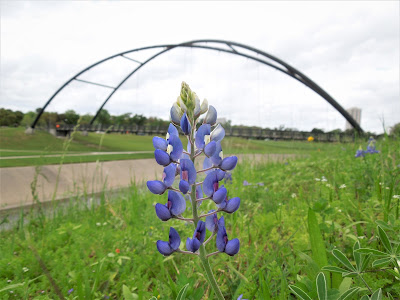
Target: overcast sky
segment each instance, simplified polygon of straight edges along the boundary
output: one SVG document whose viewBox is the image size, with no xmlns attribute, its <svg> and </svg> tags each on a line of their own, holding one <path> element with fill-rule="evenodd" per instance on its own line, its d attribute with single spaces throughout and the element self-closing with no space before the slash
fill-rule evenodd
<svg viewBox="0 0 400 300">
<path fill-rule="evenodd" d="M 234 41 L 252 46 L 282 59 L 315 81 L 345 108 L 358 107 L 362 109 L 361 127 L 365 130 L 381 133 L 383 120 L 387 128 L 400 121 L 400 62 L 399 1 L 351 1 L 226 2 L 183 2 L 73 1 L 43 2 L 1 1 L 1 58 L 0 107 L 27 112 L 42 106 L 61 85 L 90 64 L 119 52 L 152 45 L 176 43 L 198 39 L 220 39 Z M 186 81 L 201 99 L 205 98 L 217 108 L 220 117 L 231 119 L 232 123 L 273 127 L 283 125 L 309 131 L 315 127 L 327 130 L 338 128 L 344 129 L 345 120 L 330 104 L 301 83 L 271 68 L 242 57 L 206 50 L 180 48 L 167 52 L 146 65 L 126 82 L 114 95 L 105 107 L 112 114 L 135 113 L 167 119 L 170 107 L 178 95 L 182 81 Z M 46 110 L 62 112 L 71 108 L 80 113 L 94 113 L 112 90 L 75 81 L 55 98 Z M 123 58 L 118 58 L 83 75 L 79 78 L 114 86 L 138 65 Z M 142 62 L 153 53 L 145 52 L 129 56 Z"/>
</svg>

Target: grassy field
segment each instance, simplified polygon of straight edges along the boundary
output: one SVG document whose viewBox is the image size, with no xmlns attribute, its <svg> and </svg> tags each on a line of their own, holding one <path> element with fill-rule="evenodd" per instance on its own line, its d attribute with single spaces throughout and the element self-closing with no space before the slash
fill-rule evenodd
<svg viewBox="0 0 400 300">
<path fill-rule="evenodd" d="M 55 137 L 46 132 L 40 131 L 36 131 L 34 135 L 26 135 L 23 128 L 0 128 L 0 159 L 0 167 L 26 166 L 52 164 L 59 164 L 61 160 L 61 156 L 63 152 L 65 139 Z M 134 154 L 96 155 L 86 155 L 91 152 L 111 152 L 154 151 L 152 144 L 152 136 L 144 136 L 120 134 L 101 134 L 91 133 L 87 136 L 82 136 L 78 131 L 69 145 L 68 153 L 74 154 L 83 153 L 79 156 L 69 156 L 65 158 L 64 163 L 73 163 L 101 161 L 130 159 L 147 158 L 153 157 L 153 154 Z M 329 151 L 331 144 L 317 143 L 310 143 L 286 141 L 267 141 L 238 138 L 224 138 L 223 143 L 224 153 L 228 154 L 239 153 L 262 153 L 285 154 L 306 154 L 317 151 Z M 60 155 L 60 157 L 46 157 L 46 155 L 56 155 Z M 9 159 L 6 157 L 14 157 L 16 156 L 20 157 Z M 184 146 L 187 143 L 183 138 Z M 22 158 L 25 156 L 37 156 L 31 157 Z"/>
<path fill-rule="evenodd" d="M 395 197 L 400 194 L 400 142 L 386 140 L 377 142 L 378 154 L 367 154 L 365 158 L 354 158 L 358 144 L 332 144 L 326 145 L 295 143 L 296 149 L 310 155 L 284 163 L 256 164 L 248 161 L 238 165 L 232 173 L 233 181 L 226 184 L 230 197 L 241 196 L 241 207 L 234 215 L 224 214 L 229 239 L 239 238 L 241 242 L 240 252 L 234 257 L 220 254 L 211 257 L 212 268 L 226 299 L 237 299 L 241 293 L 244 299 L 297 299 L 288 287 L 294 284 L 310 294 L 311 299 L 318 299 L 315 280 L 322 267 L 328 265 L 345 268 L 333 255 L 332 249 L 340 250 L 352 266 L 360 262 L 360 255 L 353 254 L 353 246 L 358 240 L 362 247 L 375 249 L 384 252 L 388 242 L 394 250 L 393 258 L 400 256 L 400 242 L 399 199 Z M 69 202 L 48 213 L 21 213 L 16 228 L 0 233 L 0 299 L 52 299 L 64 297 L 70 299 L 148 299 L 154 296 L 158 299 L 175 299 L 180 288 L 189 282 L 187 299 L 214 299 L 206 280 L 199 260 L 190 255 L 174 254 L 166 258 L 159 254 L 155 245 L 156 240 L 168 240 L 169 226 L 176 228 L 182 239 L 181 249 L 185 249 L 185 239 L 193 234 L 193 228 L 178 220 L 162 222 L 155 216 L 154 203 L 166 203 L 166 195 L 156 196 L 143 187 L 132 186 L 127 190 L 112 196 L 105 192 L 98 203 L 72 198 Z M 388 292 L 397 300 L 400 296 L 400 282 L 395 275 L 394 260 L 385 264 L 371 266 L 377 257 L 367 262 L 365 271 L 344 279 L 340 274 L 325 272 L 328 283 L 328 299 L 337 299 L 338 293 L 354 287 L 360 287 L 350 299 L 358 299 L 382 287 L 383 299 L 388 299 Z M 244 145 L 240 152 L 267 149 L 287 152 L 290 144 L 256 141 L 241 141 L 231 139 L 230 149 L 238 149 Z M 204 201 L 199 210 L 206 212 L 214 206 L 209 201 Z M 377 228 L 378 223 L 386 232 L 389 240 L 382 239 Z M 207 245 L 208 252 L 215 251 L 215 243 Z M 190 206 L 184 216 L 189 217 Z"/>
</svg>

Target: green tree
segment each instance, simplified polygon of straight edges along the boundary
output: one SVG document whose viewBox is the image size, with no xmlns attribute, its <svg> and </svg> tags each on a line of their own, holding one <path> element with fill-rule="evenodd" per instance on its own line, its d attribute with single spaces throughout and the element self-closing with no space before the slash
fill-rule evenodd
<svg viewBox="0 0 400 300">
<path fill-rule="evenodd" d="M 65 117 L 64 121 L 66 124 L 75 125 L 76 125 L 78 121 L 80 116 L 73 110 L 68 110 L 64 113 Z"/>
</svg>

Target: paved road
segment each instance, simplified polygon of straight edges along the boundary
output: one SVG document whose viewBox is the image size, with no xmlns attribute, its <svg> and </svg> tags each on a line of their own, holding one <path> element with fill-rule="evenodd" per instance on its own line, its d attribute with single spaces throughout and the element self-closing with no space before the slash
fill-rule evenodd
<svg viewBox="0 0 400 300">
<path fill-rule="evenodd" d="M 140 159 L 136 160 L 125 160 L 94 163 L 68 164 L 63 165 L 60 172 L 58 186 L 55 199 L 62 199 L 66 197 L 100 192 L 105 189 L 107 190 L 129 186 L 133 181 L 137 184 L 143 184 L 148 180 L 160 179 L 163 168 L 156 163 L 154 159 Z M 23 167 L 0 168 L 0 210 L 2 210 L 24 206 L 32 205 L 32 199 L 31 184 L 37 175 L 37 190 L 40 201 L 44 202 L 52 199 L 55 189 L 57 176 L 59 169 L 59 165 L 47 165 L 40 168 L 39 176 L 33 166 Z M 239 155 L 239 163 L 245 161 L 253 162 L 268 161 L 285 161 L 296 156 L 289 154 L 253 154 L 251 155 Z"/>
</svg>

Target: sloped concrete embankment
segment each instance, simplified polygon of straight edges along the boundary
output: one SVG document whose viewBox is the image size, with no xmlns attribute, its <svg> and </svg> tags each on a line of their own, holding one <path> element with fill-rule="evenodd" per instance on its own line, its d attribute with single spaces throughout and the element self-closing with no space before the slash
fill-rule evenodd
<svg viewBox="0 0 400 300">
<path fill-rule="evenodd" d="M 138 160 L 128 160 L 93 163 L 69 164 L 63 165 L 60 171 L 55 199 L 62 199 L 78 195 L 96 193 L 106 190 L 127 187 L 133 182 L 140 185 L 148 180 L 160 179 L 162 171 L 162 167 L 158 165 L 153 159 L 140 159 Z M 37 178 L 36 189 L 38 198 L 42 202 L 46 202 L 52 200 L 56 188 L 57 176 L 60 166 L 58 165 L 47 165 L 39 168 L 31 167 L 22 167 L 0 168 L 0 210 L 6 210 L 23 206 L 28 206 L 33 204 L 32 188 L 31 185 L 35 178 Z M 294 157 L 294 155 L 288 154 L 250 154 L 246 155 L 239 155 L 239 162 L 248 161 L 252 162 L 273 161 L 283 161 Z"/>
</svg>

